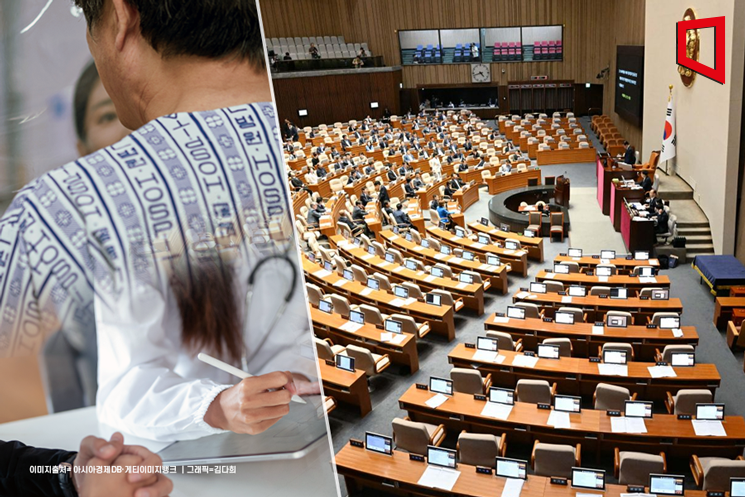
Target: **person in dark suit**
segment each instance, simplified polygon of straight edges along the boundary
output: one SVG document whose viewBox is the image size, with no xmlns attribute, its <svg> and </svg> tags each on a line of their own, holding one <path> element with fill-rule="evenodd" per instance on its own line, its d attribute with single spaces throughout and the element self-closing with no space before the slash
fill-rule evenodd
<svg viewBox="0 0 745 497">
<path fill-rule="evenodd" d="M 320 178 L 324 178 L 328 173 L 328 172 L 323 164 L 319 165 L 318 166 L 316 170 L 316 175 Z"/>
<path fill-rule="evenodd" d="M 641 182 L 641 186 L 644 191 L 648 192 L 652 189 L 653 183 L 647 171 L 643 171 L 642 174 L 643 178 Z"/>
<path fill-rule="evenodd" d="M 363 206 L 364 207 L 366 206 L 368 202 L 372 201 L 372 197 L 370 196 L 368 191 L 367 188 L 363 188 L 359 199 Z"/>
<path fill-rule="evenodd" d="M 398 203 L 395 210 L 391 213 L 394 220 L 399 227 L 409 228 L 413 228 L 412 223 L 410 218 L 406 212 L 402 210 L 402 204 Z"/>
<path fill-rule="evenodd" d="M 649 192 L 649 202 L 648 209 L 649 207 L 649 212 L 653 213 L 657 213 L 657 207 L 664 204 L 657 194 L 656 190 L 652 189 Z"/>
<path fill-rule="evenodd" d="M 458 165 L 458 171 L 460 172 L 464 172 L 468 171 L 469 167 L 465 160 Z"/>
<path fill-rule="evenodd" d="M 315 201 L 311 205 L 307 215 L 307 223 L 312 226 L 318 227 L 320 223 L 320 219 L 323 214 L 323 212 L 318 209 L 318 205 Z"/>
<path fill-rule="evenodd" d="M 668 225 L 669 217 L 668 213 L 664 210 L 664 206 L 661 205 L 657 207 L 657 214 L 655 218 L 655 233 L 660 234 L 668 232 Z"/>
<path fill-rule="evenodd" d="M 352 142 L 348 139 L 347 135 L 343 135 L 340 143 L 342 147 L 342 149 L 346 152 L 347 148 L 352 147 Z"/>
<path fill-rule="evenodd" d="M 636 152 L 634 148 L 628 141 L 624 141 L 625 150 L 624 155 L 623 161 L 628 164 L 636 164 L 636 157 L 635 152 Z"/>
<path fill-rule="evenodd" d="M 453 176 L 450 182 L 451 186 L 454 190 L 457 190 L 464 186 L 465 184 L 459 176 L 458 174 L 453 174 Z"/>
<path fill-rule="evenodd" d="M 417 172 L 415 176 L 412 181 L 412 187 L 417 190 L 424 187 L 424 182 L 421 177 L 421 173 Z"/>
<path fill-rule="evenodd" d="M 404 187 L 405 193 L 406 198 L 416 198 L 417 196 L 416 190 L 412 183 L 413 181 L 414 180 L 410 179 L 405 183 Z"/>
<path fill-rule="evenodd" d="M 378 188 L 378 201 L 382 203 L 386 201 L 390 201 L 390 197 L 386 187 L 381 183 L 377 180 L 374 184 L 375 187 Z"/>
<path fill-rule="evenodd" d="M 352 215 L 352 219 L 356 221 L 364 221 L 366 214 L 362 200 L 357 200 L 355 204 Z"/>
<path fill-rule="evenodd" d="M 398 176 L 391 166 L 389 166 L 388 170 L 386 175 L 389 181 L 395 181 L 398 177 Z"/>
<path fill-rule="evenodd" d="M 432 199 L 430 203 L 430 209 L 437 210 L 439 206 L 439 199 L 438 195 L 434 194 Z"/>
</svg>

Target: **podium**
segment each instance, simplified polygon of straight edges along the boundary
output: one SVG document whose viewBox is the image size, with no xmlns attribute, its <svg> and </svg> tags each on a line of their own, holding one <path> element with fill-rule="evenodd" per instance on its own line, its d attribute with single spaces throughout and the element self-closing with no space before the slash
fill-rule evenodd
<svg viewBox="0 0 745 497">
<path fill-rule="evenodd" d="M 570 179 L 563 176 L 559 176 L 556 180 L 555 188 L 554 193 L 554 197 L 555 203 L 564 207 L 567 208 L 569 207 L 570 197 Z"/>
</svg>

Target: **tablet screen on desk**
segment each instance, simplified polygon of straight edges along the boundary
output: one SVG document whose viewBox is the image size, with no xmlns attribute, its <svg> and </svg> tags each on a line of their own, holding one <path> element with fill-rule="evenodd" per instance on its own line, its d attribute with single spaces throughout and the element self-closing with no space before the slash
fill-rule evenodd
<svg viewBox="0 0 745 497">
<path fill-rule="evenodd" d="M 615 299 L 627 299 L 628 297 L 628 293 L 626 288 L 622 287 L 612 287 L 610 290 L 610 298 Z"/>
<path fill-rule="evenodd" d="M 395 261 L 395 256 L 391 253 L 386 253 L 385 256 L 385 261 L 389 263 L 394 263 Z"/>
<path fill-rule="evenodd" d="M 421 241 L 421 246 L 424 248 L 429 248 L 430 245 L 428 239 L 427 241 L 426 239 Z"/>
<path fill-rule="evenodd" d="M 492 338 L 486 337 L 477 337 L 477 349 L 481 350 L 494 351 L 498 351 L 498 340 Z"/>
<path fill-rule="evenodd" d="M 393 442 L 392 437 L 381 435 L 369 432 L 366 432 L 365 437 L 365 449 L 382 454 L 391 455 L 392 453 Z"/>
<path fill-rule="evenodd" d="M 440 248 L 440 253 L 444 254 L 445 255 L 449 255 L 451 254 L 451 250 L 449 246 L 445 245 L 441 245 Z"/>
<path fill-rule="evenodd" d="M 701 420 L 720 420 L 720 421 L 724 419 L 724 411 L 725 405 L 720 403 L 718 404 L 710 403 L 705 404 L 696 404 L 696 419 Z"/>
<path fill-rule="evenodd" d="M 498 266 L 502 263 L 500 263 L 500 259 L 499 257 L 495 255 L 487 254 L 486 258 L 487 262 L 487 264 L 494 266 Z"/>
<path fill-rule="evenodd" d="M 585 297 L 586 295 L 586 291 L 587 291 L 585 287 L 574 285 L 573 285 L 568 288 L 568 292 L 569 296 L 578 297 Z"/>
<path fill-rule="evenodd" d="M 573 467 L 571 480 L 572 482 L 572 487 L 577 488 L 581 488 L 597 490 L 605 490 L 605 471 L 603 470 L 585 468 Z"/>
<path fill-rule="evenodd" d="M 641 267 L 639 270 L 639 276 L 644 277 L 651 277 L 655 276 L 655 270 L 653 267 L 649 266 L 644 266 L 646 267 Z"/>
<path fill-rule="evenodd" d="M 447 227 L 448 222 L 447 219 L 441 219 L 439 224 L 439 228 L 445 230 Z"/>
<path fill-rule="evenodd" d="M 465 230 L 463 228 L 459 227 L 455 227 L 454 232 L 456 237 L 461 237 L 461 238 L 466 236 Z"/>
<path fill-rule="evenodd" d="M 320 300 L 319 303 L 319 309 L 324 312 L 329 313 L 329 314 L 333 312 L 333 306 L 331 302 L 326 300 Z"/>
<path fill-rule="evenodd" d="M 575 314 L 568 312 L 555 312 L 555 319 L 556 323 L 560 324 L 564 324 L 573 325 L 575 322 Z"/>
<path fill-rule="evenodd" d="M 544 294 L 547 292 L 546 285 L 542 283 L 536 282 L 531 282 L 529 288 L 530 292 L 533 293 L 539 293 Z"/>
<path fill-rule="evenodd" d="M 459 274 L 459 282 L 462 283 L 469 284 L 473 284 L 474 280 L 474 279 L 473 275 L 466 273 L 463 272 Z"/>
<path fill-rule="evenodd" d="M 361 325 L 365 323 L 364 316 L 362 312 L 354 310 L 350 310 L 350 321 Z"/>
<path fill-rule="evenodd" d="M 678 316 L 670 317 L 662 317 L 659 321 L 659 325 L 660 329 L 680 329 L 680 317 Z"/>
<path fill-rule="evenodd" d="M 695 354 L 691 352 L 675 352 L 671 354 L 670 359 L 671 365 L 674 367 L 691 367 L 695 366 Z"/>
<path fill-rule="evenodd" d="M 324 268 L 326 271 L 333 272 L 333 266 L 331 262 L 327 261 L 325 261 L 324 264 Z"/>
<path fill-rule="evenodd" d="M 406 233 L 405 238 L 407 241 L 411 242 L 413 239 L 413 235 L 412 237 L 411 233 Z"/>
<path fill-rule="evenodd" d="M 308 259 L 312 262 L 316 262 L 316 257 L 314 253 L 313 252 L 309 252 L 307 255 Z"/>
<path fill-rule="evenodd" d="M 442 278 L 444 276 L 444 272 L 443 269 L 435 266 L 431 268 L 431 275 L 438 278 Z"/>
<path fill-rule="evenodd" d="M 608 277 L 612 275 L 612 268 L 607 266 L 597 266 L 596 269 L 596 275 L 599 276 L 603 276 Z"/>
<path fill-rule="evenodd" d="M 348 269 L 344 269 L 343 272 L 343 276 L 346 280 L 353 281 L 354 278 L 353 275 L 352 271 Z"/>
<path fill-rule="evenodd" d="M 512 306 L 508 306 L 507 311 L 507 317 L 511 318 L 520 319 L 525 319 L 525 309 L 520 307 Z"/>
<path fill-rule="evenodd" d="M 610 260 L 615 259 L 616 256 L 615 251 L 611 250 L 601 250 L 600 253 L 600 258 L 603 259 Z"/>
<path fill-rule="evenodd" d="M 650 493 L 661 495 L 684 495 L 684 476 L 680 475 L 650 474 Z"/>
<path fill-rule="evenodd" d="M 603 350 L 603 363 L 610 364 L 614 364 L 623 365 L 627 364 L 627 352 L 619 350 L 609 350 Z"/>
<path fill-rule="evenodd" d="M 368 277 L 367 282 L 367 287 L 373 290 L 379 290 L 380 286 L 380 284 L 378 280 L 374 278 Z"/>
<path fill-rule="evenodd" d="M 467 251 L 464 250 L 462 254 L 462 258 L 468 261 L 473 261 L 475 258 L 475 256 L 473 252 Z"/>
<path fill-rule="evenodd" d="M 437 306 L 441 306 L 441 295 L 436 294 L 432 293 L 427 293 L 425 297 L 426 298 L 426 302 L 427 304 Z"/>
<path fill-rule="evenodd" d="M 489 221 L 485 218 L 482 217 L 480 220 L 480 223 L 484 226 L 489 226 Z"/>
<path fill-rule="evenodd" d="M 436 377 L 430 377 L 429 390 L 436 393 L 440 393 L 446 395 L 452 395 L 453 389 L 453 384 L 452 380 Z"/>
<path fill-rule="evenodd" d="M 408 258 L 405 262 L 405 267 L 410 270 L 415 271 L 417 271 L 417 265 L 416 261 L 409 259 Z"/>
<path fill-rule="evenodd" d="M 394 293 L 397 297 L 405 299 L 407 299 L 409 295 L 408 289 L 402 286 L 396 285 L 394 287 Z"/>
<path fill-rule="evenodd" d="M 654 300 L 669 300 L 669 290 L 667 289 L 659 289 L 655 290 L 652 290 L 651 295 L 651 299 Z"/>
<path fill-rule="evenodd" d="M 433 446 L 427 446 L 427 460 L 429 464 L 449 468 L 456 468 L 456 451 L 454 450 Z"/>
<path fill-rule="evenodd" d="M 532 230 L 525 229 L 523 234 L 524 234 L 525 237 L 531 238 L 535 237 L 535 232 Z"/>
<path fill-rule="evenodd" d="M 745 497 L 745 478 L 731 478 L 730 483 L 730 497 Z"/>
<path fill-rule="evenodd" d="M 341 354 L 337 354 L 335 357 L 335 362 L 337 368 L 351 372 L 355 372 L 354 364 L 356 360 L 352 357 Z"/>
<path fill-rule="evenodd" d="M 559 346 L 555 345 L 547 344 L 539 344 L 537 347 L 537 354 L 539 358 L 550 359 L 560 359 L 560 351 Z"/>
<path fill-rule="evenodd" d="M 386 332 L 398 334 L 402 334 L 402 323 L 399 321 L 391 319 L 386 319 L 384 326 Z"/>
<path fill-rule="evenodd" d="M 634 259 L 637 260 L 649 260 L 650 255 L 648 251 L 635 251 L 634 254 Z"/>
<path fill-rule="evenodd" d="M 653 403 L 644 401 L 625 401 L 625 405 L 624 414 L 626 417 L 647 418 L 652 418 L 652 411 Z"/>
<path fill-rule="evenodd" d="M 553 272 L 559 274 L 569 274 L 569 266 L 565 264 L 559 263 L 555 263 L 553 267 Z"/>
<path fill-rule="evenodd" d="M 610 327 L 623 328 L 627 327 L 627 316 L 623 315 L 614 315 L 610 316 L 607 316 L 607 326 Z"/>
<path fill-rule="evenodd" d="M 375 255 L 376 253 L 375 247 L 373 245 L 369 245 L 367 250 L 369 255 Z"/>
<path fill-rule="evenodd" d="M 509 250 L 517 250 L 519 249 L 519 245 L 517 242 L 509 240 L 506 240 L 505 243 L 505 248 Z"/>
<path fill-rule="evenodd" d="M 568 256 L 571 257 L 582 257 L 583 255 L 583 251 L 582 249 L 574 248 L 569 248 L 568 251 Z"/>
<path fill-rule="evenodd" d="M 496 387 L 491 387 L 489 390 L 489 401 L 491 402 L 509 405 L 514 405 L 514 390 Z"/>
<path fill-rule="evenodd" d="M 496 457 L 496 476 L 508 478 L 527 479 L 527 468 L 528 464 L 526 460 L 513 459 L 502 457 Z"/>
<path fill-rule="evenodd" d="M 487 245 L 491 244 L 491 239 L 488 235 L 480 234 L 478 236 L 478 243 L 482 244 L 483 245 Z"/>
<path fill-rule="evenodd" d="M 558 411 L 574 413 L 581 413 L 581 399 L 580 397 L 561 395 L 556 395 L 554 398 L 554 409 Z"/>
</svg>

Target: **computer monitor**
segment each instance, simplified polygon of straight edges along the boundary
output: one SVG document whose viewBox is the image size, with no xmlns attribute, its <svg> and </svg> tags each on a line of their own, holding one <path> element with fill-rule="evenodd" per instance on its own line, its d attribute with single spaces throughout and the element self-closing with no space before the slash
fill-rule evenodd
<svg viewBox="0 0 745 497">
<path fill-rule="evenodd" d="M 612 268 L 607 266 L 597 266 L 595 272 L 596 276 L 601 276 L 608 277 L 612 275 Z"/>
<path fill-rule="evenodd" d="M 394 285 L 393 290 L 394 288 L 394 293 L 397 297 L 405 299 L 409 297 L 409 293 L 408 289 L 402 286 L 398 285 Z"/>
<path fill-rule="evenodd" d="M 537 354 L 539 358 L 550 359 L 560 359 L 560 350 L 559 346 L 550 344 L 537 344 Z"/>
<path fill-rule="evenodd" d="M 355 372 L 354 364 L 356 360 L 352 357 L 342 354 L 337 354 L 335 357 L 335 362 L 337 368 L 351 372 Z"/>
<path fill-rule="evenodd" d="M 650 493 L 656 495 L 667 495 L 680 496 L 684 495 L 684 482 L 685 478 L 683 475 L 655 474 L 649 474 L 650 484 L 649 482 Z"/>
<path fill-rule="evenodd" d="M 498 351 L 498 340 L 488 337 L 477 337 L 477 349 L 481 350 L 494 351 Z"/>
<path fill-rule="evenodd" d="M 462 254 L 462 258 L 468 261 L 473 261 L 475 258 L 475 254 L 472 252 L 464 250 Z"/>
<path fill-rule="evenodd" d="M 523 233 L 524 236 L 530 238 L 534 237 L 536 236 L 535 231 L 531 230 L 525 229 Z"/>
<path fill-rule="evenodd" d="M 319 303 L 319 309 L 324 312 L 327 313 L 331 314 L 333 311 L 333 306 L 331 302 L 327 300 L 320 300 Z"/>
<path fill-rule="evenodd" d="M 474 275 L 470 274 L 463 272 L 462 271 L 459 275 L 459 282 L 462 283 L 469 284 L 473 284 L 474 280 Z"/>
<path fill-rule="evenodd" d="M 564 412 L 577 413 L 581 413 L 581 397 L 562 395 L 554 395 L 554 410 Z"/>
<path fill-rule="evenodd" d="M 659 321 L 659 328 L 664 329 L 680 329 L 680 316 L 674 316 L 676 317 L 669 316 L 671 317 L 661 317 Z"/>
<path fill-rule="evenodd" d="M 368 450 L 379 453 L 388 455 L 392 455 L 393 447 L 393 441 L 392 437 L 377 434 L 369 432 L 366 432 L 365 437 L 365 448 Z"/>
<path fill-rule="evenodd" d="M 405 239 L 410 242 L 414 241 L 413 240 L 413 237 L 411 233 L 409 232 L 405 234 Z"/>
<path fill-rule="evenodd" d="M 569 296 L 578 297 L 585 297 L 587 293 L 587 289 L 585 287 L 576 285 L 569 286 L 568 293 Z"/>
<path fill-rule="evenodd" d="M 354 279 L 353 272 L 349 269 L 344 269 L 343 272 L 343 276 L 346 280 L 353 281 Z"/>
<path fill-rule="evenodd" d="M 365 318 L 364 313 L 361 312 L 356 310 L 350 310 L 350 313 L 349 320 L 357 324 L 361 324 L 361 325 L 365 324 Z"/>
<path fill-rule="evenodd" d="M 626 328 L 628 324 L 627 316 L 623 315 L 607 315 L 606 324 L 609 327 L 622 328 Z"/>
<path fill-rule="evenodd" d="M 725 412 L 725 405 L 722 403 L 700 403 L 696 405 L 696 419 L 701 420 L 723 420 Z"/>
<path fill-rule="evenodd" d="M 307 255 L 308 259 L 312 262 L 316 262 L 316 257 L 314 253 L 313 252 L 309 252 Z"/>
<path fill-rule="evenodd" d="M 615 251 L 613 250 L 601 250 L 600 253 L 600 258 L 610 260 L 615 259 L 616 255 Z"/>
<path fill-rule="evenodd" d="M 524 460 L 514 459 L 496 456 L 495 475 L 499 477 L 510 478 L 523 479 L 523 480 L 527 479 L 527 475 L 528 461 Z"/>
<path fill-rule="evenodd" d="M 627 364 L 628 360 L 627 351 L 617 350 L 608 349 L 603 351 L 602 359 L 603 363 L 610 364 L 614 364 L 623 365 Z"/>
<path fill-rule="evenodd" d="M 730 497 L 745 497 L 745 478 L 734 477 L 730 479 Z"/>
<path fill-rule="evenodd" d="M 376 250 L 374 246 L 373 245 L 369 245 L 367 249 L 368 254 L 371 255 L 376 255 Z"/>
<path fill-rule="evenodd" d="M 546 285 L 544 283 L 536 282 L 531 282 L 529 286 L 529 289 L 531 293 L 538 293 L 545 294 L 547 291 Z"/>
<path fill-rule="evenodd" d="M 464 237 L 466 236 L 466 232 L 465 231 L 462 227 L 457 226 L 454 228 L 454 232 L 457 237 Z"/>
<path fill-rule="evenodd" d="M 605 471 L 603 470 L 577 467 L 573 467 L 572 470 L 571 477 L 572 487 L 596 490 L 605 490 Z"/>
<path fill-rule="evenodd" d="M 653 413 L 652 410 L 653 406 L 653 402 L 649 401 L 634 401 L 628 400 L 625 401 L 624 414 L 626 417 L 647 418 L 652 418 Z"/>
<path fill-rule="evenodd" d="M 568 256 L 571 257 L 582 257 L 583 255 L 583 250 L 579 248 L 569 248 L 568 251 Z"/>
<path fill-rule="evenodd" d="M 610 298 L 613 299 L 627 299 L 628 297 L 628 293 L 627 288 L 623 287 L 612 287 L 610 290 Z"/>
<path fill-rule="evenodd" d="M 690 367 L 695 366 L 695 353 L 691 352 L 673 352 L 670 357 L 671 366 L 676 367 Z"/>
<path fill-rule="evenodd" d="M 655 290 L 651 290 L 651 300 L 669 300 L 669 289 L 659 289 Z"/>
<path fill-rule="evenodd" d="M 448 379 L 431 376 L 429 382 L 429 390 L 433 392 L 442 394 L 447 395 L 452 395 L 453 391 L 453 381 Z"/>
<path fill-rule="evenodd" d="M 479 243 L 483 245 L 487 245 L 491 244 L 491 239 L 488 235 L 484 234 L 479 234 L 477 239 Z"/>
<path fill-rule="evenodd" d="M 451 248 L 448 246 L 443 244 L 443 245 L 440 246 L 440 253 L 444 254 L 445 255 L 450 255 L 452 252 Z"/>
<path fill-rule="evenodd" d="M 403 322 L 391 319 L 386 319 L 384 323 L 384 328 L 386 332 L 398 334 L 402 334 L 402 323 Z"/>
<path fill-rule="evenodd" d="M 431 269 L 431 275 L 438 278 L 442 278 L 444 275 L 444 270 L 441 268 L 434 266 Z"/>
<path fill-rule="evenodd" d="M 433 465 L 448 468 L 456 468 L 456 450 L 449 449 L 433 446 L 427 446 L 427 463 Z"/>
<path fill-rule="evenodd" d="M 491 402 L 509 405 L 514 405 L 514 390 L 504 388 L 494 387 L 489 388 L 489 396 L 488 400 Z"/>
<path fill-rule="evenodd" d="M 487 254 L 486 258 L 487 264 L 494 266 L 498 266 L 501 264 L 500 259 L 497 255 Z"/>
<path fill-rule="evenodd" d="M 380 286 L 380 282 L 376 279 L 368 276 L 367 281 L 367 287 L 373 290 L 379 290 Z"/>
<path fill-rule="evenodd" d="M 516 250 L 519 248 L 519 244 L 517 242 L 510 240 L 506 240 L 505 243 L 505 249 L 512 250 Z"/>
<path fill-rule="evenodd" d="M 482 217 L 481 219 L 480 217 L 480 224 L 482 224 L 484 226 L 489 226 L 489 222 L 488 219 Z"/>
<path fill-rule="evenodd" d="M 555 312 L 555 322 L 558 324 L 564 324 L 573 325 L 575 322 L 575 314 L 567 312 Z"/>
<path fill-rule="evenodd" d="M 394 263 L 395 261 L 395 257 L 393 253 L 387 252 L 385 255 L 385 261 L 389 263 Z"/>
<path fill-rule="evenodd" d="M 421 242 L 421 246 L 424 248 L 429 248 L 430 245 L 429 240 L 423 239 Z"/>
<path fill-rule="evenodd" d="M 324 264 L 324 268 L 326 271 L 333 272 L 333 266 L 331 262 L 329 261 L 325 261 Z"/>
<path fill-rule="evenodd" d="M 651 277 L 655 276 L 655 268 L 651 266 L 643 266 L 645 267 L 640 267 L 639 272 L 639 276 L 642 277 Z"/>
<path fill-rule="evenodd" d="M 525 319 L 525 309 L 521 307 L 512 306 L 508 306 L 507 311 L 507 317 L 511 318 L 520 319 Z"/>
<path fill-rule="evenodd" d="M 410 270 L 415 271 L 418 269 L 416 261 L 415 261 L 411 259 L 407 259 L 405 262 L 405 267 Z"/>
<path fill-rule="evenodd" d="M 634 254 L 634 259 L 637 260 L 649 260 L 650 256 L 649 251 L 635 251 Z"/>
<path fill-rule="evenodd" d="M 362 241 L 359 237 L 355 237 L 353 240 L 354 245 L 358 247 L 362 245 Z"/>
<path fill-rule="evenodd" d="M 425 296 L 426 302 L 427 304 L 437 306 L 441 306 L 441 295 L 436 294 L 432 293 L 427 293 Z"/>
<path fill-rule="evenodd" d="M 554 263 L 553 268 L 553 272 L 559 274 L 569 274 L 569 266 L 565 264 L 561 263 Z"/>
</svg>

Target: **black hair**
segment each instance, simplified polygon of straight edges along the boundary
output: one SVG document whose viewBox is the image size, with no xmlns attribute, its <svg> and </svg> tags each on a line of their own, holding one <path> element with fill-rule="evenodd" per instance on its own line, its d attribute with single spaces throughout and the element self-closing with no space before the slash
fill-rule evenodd
<svg viewBox="0 0 745 497">
<path fill-rule="evenodd" d="M 229 56 L 237 56 L 248 61 L 256 67 L 265 68 L 265 60 L 259 15 L 256 0 L 124 0 L 136 9 L 140 16 L 140 32 L 153 48 L 164 57 L 173 57 L 182 55 L 197 56 L 217 59 Z M 73 0 L 75 5 L 82 9 L 90 31 L 101 18 L 105 0 Z"/>
<path fill-rule="evenodd" d="M 85 128 L 85 120 L 86 112 L 92 91 L 100 79 L 95 63 L 92 60 L 82 71 L 76 83 L 74 94 L 73 107 L 74 124 L 77 137 L 84 143 L 87 138 L 87 131 Z"/>
<path fill-rule="evenodd" d="M 400 210 L 402 208 L 402 204 L 400 203 L 398 203 L 396 207 L 397 210 Z"/>
</svg>

